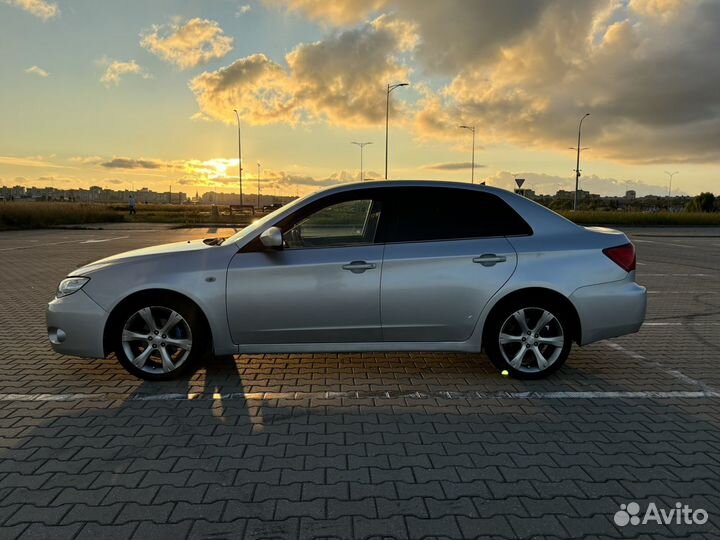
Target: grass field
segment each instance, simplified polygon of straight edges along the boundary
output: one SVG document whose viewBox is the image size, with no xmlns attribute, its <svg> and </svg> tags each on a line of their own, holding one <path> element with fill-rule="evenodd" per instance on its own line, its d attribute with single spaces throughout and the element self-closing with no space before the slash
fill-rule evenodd
<svg viewBox="0 0 720 540">
<path fill-rule="evenodd" d="M 228 207 L 218 206 L 219 215 L 213 216 L 211 205 L 149 204 L 142 204 L 137 206 L 137 213 L 132 216 L 128 215 L 127 205 L 111 205 L 110 207 L 120 215 L 128 222 L 138 222 L 167 223 L 193 225 L 204 224 L 222 224 L 245 225 L 252 221 L 253 215 L 231 213 Z"/>
<path fill-rule="evenodd" d="M 628 212 L 620 211 L 588 211 L 580 210 L 575 212 L 570 211 L 560 212 L 563 216 L 580 225 L 650 226 L 720 226 L 720 212 L 711 213 L 693 212 L 644 212 L 632 211 Z"/>
<path fill-rule="evenodd" d="M 165 223 L 190 226 L 207 224 L 230 225 L 246 225 L 255 218 L 249 215 L 231 214 L 227 207 L 219 207 L 219 214 L 213 215 L 211 205 L 180 205 L 158 204 L 138 205 L 136 215 L 128 216 L 127 205 L 90 203 L 38 202 L 0 202 L 0 230 L 44 228 L 114 222 L 138 222 Z M 710 213 L 674 212 L 658 212 L 588 211 L 583 210 L 575 212 L 569 211 L 561 212 L 565 217 L 581 225 L 639 226 L 720 226 L 720 212 Z"/>
<path fill-rule="evenodd" d="M 136 215 L 129 216 L 127 205 L 91 203 L 39 202 L 0 202 L 0 230 L 31 229 L 116 222 L 161 223 L 168 223 L 181 225 L 222 224 L 247 225 L 254 216 L 231 214 L 227 208 L 220 208 L 220 214 L 213 217 L 211 205 L 180 205 L 158 204 L 138 205 Z"/>
<path fill-rule="evenodd" d="M 0 228 L 5 230 L 20 229 L 47 228 L 65 225 L 78 225 L 105 222 L 118 222 L 123 221 L 123 215 L 104 204 L 68 203 L 43 202 L 6 202 L 0 204 Z"/>
</svg>

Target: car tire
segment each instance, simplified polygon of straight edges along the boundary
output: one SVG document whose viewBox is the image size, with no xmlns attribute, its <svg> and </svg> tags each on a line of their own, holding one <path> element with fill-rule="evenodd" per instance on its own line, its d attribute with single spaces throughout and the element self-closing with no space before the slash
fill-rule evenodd
<svg viewBox="0 0 720 540">
<path fill-rule="evenodd" d="M 112 327 L 111 341 L 117 357 L 123 367 L 132 374 L 145 380 L 158 381 L 175 379 L 188 372 L 202 358 L 208 355 L 210 351 L 207 326 L 197 307 L 187 300 L 171 295 L 155 295 L 139 297 L 126 303 L 114 317 L 115 322 Z"/>
<path fill-rule="evenodd" d="M 572 344 L 572 318 L 561 303 L 548 299 L 529 299 L 516 300 L 506 303 L 494 312 L 486 325 L 484 333 L 484 349 L 492 363 L 501 371 L 517 379 L 540 379 L 558 370 L 565 362 L 570 352 Z"/>
</svg>

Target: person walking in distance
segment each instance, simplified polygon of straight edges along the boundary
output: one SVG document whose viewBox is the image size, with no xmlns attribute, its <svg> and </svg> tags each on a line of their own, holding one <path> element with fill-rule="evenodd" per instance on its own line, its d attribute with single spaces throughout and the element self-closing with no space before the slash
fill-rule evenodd
<svg viewBox="0 0 720 540">
<path fill-rule="evenodd" d="M 136 201 L 135 197 L 132 193 L 131 195 L 129 195 L 128 203 L 129 213 L 131 215 L 135 215 L 136 213 Z"/>
</svg>

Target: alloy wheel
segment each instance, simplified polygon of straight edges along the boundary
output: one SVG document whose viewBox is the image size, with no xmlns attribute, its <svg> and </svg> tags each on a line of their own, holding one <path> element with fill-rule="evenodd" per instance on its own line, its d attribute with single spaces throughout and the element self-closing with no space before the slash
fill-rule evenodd
<svg viewBox="0 0 720 540">
<path fill-rule="evenodd" d="M 565 337 L 562 325 L 557 317 L 547 309 L 528 307 L 519 310 L 511 314 L 502 325 L 499 335 L 499 347 L 505 361 L 515 370 L 526 373 L 536 373 L 544 371 L 550 367 L 561 355 L 565 344 Z"/>
<path fill-rule="evenodd" d="M 150 306 L 138 310 L 128 318 L 122 330 L 121 343 L 126 356 L 135 367 L 147 373 L 156 374 L 169 373 L 178 369 L 187 359 L 192 349 L 192 332 L 189 324 L 181 314 L 169 308 L 158 306 Z"/>
</svg>

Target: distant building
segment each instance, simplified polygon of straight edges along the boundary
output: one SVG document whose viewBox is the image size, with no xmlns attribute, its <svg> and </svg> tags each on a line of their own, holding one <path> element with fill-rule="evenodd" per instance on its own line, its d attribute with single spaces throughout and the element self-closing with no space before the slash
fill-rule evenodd
<svg viewBox="0 0 720 540">
<path fill-rule="evenodd" d="M 574 199 L 575 193 L 574 191 L 564 190 L 558 190 L 555 195 L 555 199 Z M 578 200 L 583 200 L 581 199 L 587 198 L 591 196 L 590 192 L 579 189 L 578 192 Z"/>
<path fill-rule="evenodd" d="M 636 199 L 636 191 L 634 190 L 627 190 L 625 194 L 625 199 L 629 200 L 633 200 Z"/>
</svg>

